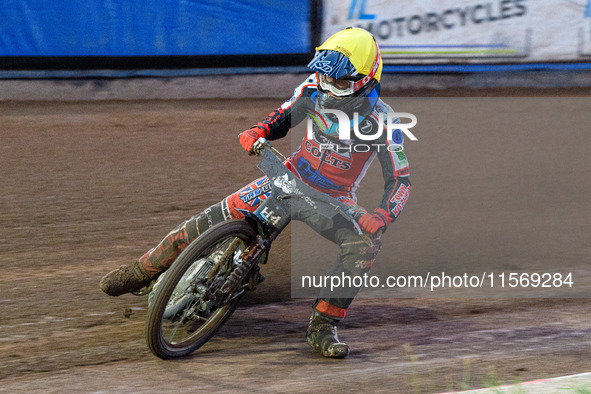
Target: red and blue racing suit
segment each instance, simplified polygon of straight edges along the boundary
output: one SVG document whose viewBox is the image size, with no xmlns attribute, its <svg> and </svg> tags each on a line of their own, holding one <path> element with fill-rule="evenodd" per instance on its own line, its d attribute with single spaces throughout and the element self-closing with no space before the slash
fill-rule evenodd
<svg viewBox="0 0 591 394">
<path fill-rule="evenodd" d="M 317 133 L 310 137 L 306 134 L 299 148 L 286 162 L 290 170 L 312 187 L 336 198 L 362 214 L 367 211 L 358 205 L 355 193 L 361 181 L 376 156 L 381 165 L 384 182 L 384 192 L 379 205 L 374 212 L 382 216 L 386 224 L 393 222 L 402 210 L 409 196 L 410 188 L 408 161 L 402 149 L 388 149 L 389 145 L 402 145 L 402 133 L 398 132 L 396 141 L 387 141 L 386 124 L 380 125 L 379 120 L 380 112 L 387 116 L 393 110 L 378 98 L 371 113 L 363 119 L 362 129 L 373 135 L 377 127 L 385 127 L 380 138 L 368 145 L 369 149 L 356 150 L 353 145 L 331 149 L 326 139 Z M 226 220 L 243 218 L 242 209 L 254 212 L 261 202 L 270 195 L 271 183 L 265 176 L 254 181 L 201 213 L 182 223 L 165 237 L 160 244 L 145 254 L 140 260 L 149 272 L 158 272 L 168 268 L 184 248 L 200 234 L 216 223 Z M 293 217 L 305 222 L 326 238 L 339 245 L 340 251 L 328 275 L 362 275 L 368 272 L 381 246 L 379 235 L 362 238 L 349 226 L 335 220 L 327 231 L 325 224 L 319 225 L 315 217 Z M 289 130 L 305 120 L 314 107 L 314 97 L 317 91 L 316 75 L 312 75 L 296 88 L 293 97 L 254 126 L 263 130 L 267 140 L 275 140 L 286 136 Z M 326 289 L 322 290 L 314 306 L 318 311 L 336 318 L 342 318 L 359 289 L 353 288 L 337 297 Z"/>
</svg>

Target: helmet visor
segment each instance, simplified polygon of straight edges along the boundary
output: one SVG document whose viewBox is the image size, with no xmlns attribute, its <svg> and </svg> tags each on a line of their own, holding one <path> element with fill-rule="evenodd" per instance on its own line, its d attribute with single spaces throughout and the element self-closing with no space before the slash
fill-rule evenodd
<svg viewBox="0 0 591 394">
<path fill-rule="evenodd" d="M 354 91 L 354 86 L 355 82 L 348 80 L 340 80 L 329 77 L 323 74 L 319 74 L 319 82 L 322 89 L 335 95 L 340 97 L 353 95 Z"/>
</svg>

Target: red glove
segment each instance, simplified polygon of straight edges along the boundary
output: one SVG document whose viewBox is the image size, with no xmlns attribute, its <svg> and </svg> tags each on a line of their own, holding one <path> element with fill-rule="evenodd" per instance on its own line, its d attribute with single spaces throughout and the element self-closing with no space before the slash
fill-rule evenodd
<svg viewBox="0 0 591 394">
<path fill-rule="evenodd" d="M 383 214 L 374 212 L 375 213 L 367 213 L 362 216 L 358 221 L 358 223 L 361 229 L 371 234 L 375 234 L 380 230 L 385 230 L 388 224 L 384 218 Z"/>
<path fill-rule="evenodd" d="M 260 138 L 265 138 L 266 134 L 264 129 L 257 127 L 245 131 L 240 134 L 240 143 L 244 149 L 250 153 L 252 149 L 253 144 Z"/>
</svg>

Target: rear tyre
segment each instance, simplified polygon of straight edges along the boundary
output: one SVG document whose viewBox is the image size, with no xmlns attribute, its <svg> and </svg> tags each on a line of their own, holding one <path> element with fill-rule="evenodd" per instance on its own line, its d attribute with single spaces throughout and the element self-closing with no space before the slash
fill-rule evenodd
<svg viewBox="0 0 591 394">
<path fill-rule="evenodd" d="M 147 314 L 146 335 L 147 345 L 153 354 L 163 359 L 167 359 L 186 356 L 206 343 L 234 312 L 242 295 L 235 296 L 227 303 L 218 307 L 212 305 L 205 295 L 225 281 L 243 252 L 255 238 L 256 234 L 251 225 L 244 221 L 235 220 L 221 223 L 212 227 L 191 243 L 181 254 L 158 283 L 150 300 Z"/>
</svg>

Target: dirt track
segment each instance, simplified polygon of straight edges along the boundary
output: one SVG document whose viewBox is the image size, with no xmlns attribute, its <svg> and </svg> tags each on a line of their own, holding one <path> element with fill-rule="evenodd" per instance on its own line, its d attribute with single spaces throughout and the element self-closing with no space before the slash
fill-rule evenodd
<svg viewBox="0 0 591 394">
<path fill-rule="evenodd" d="M 254 161 L 242 152 L 235 136 L 280 103 L 275 100 L 192 100 L 168 101 L 69 103 L 0 103 L 0 232 L 3 242 L 0 311 L 0 392 L 192 392 L 197 389 L 215 391 L 314 391 L 320 386 L 327 391 L 431 392 L 469 388 L 591 371 L 591 302 L 587 299 L 463 299 L 460 292 L 452 299 L 359 299 L 354 303 L 340 333 L 354 350 L 347 360 L 325 360 L 310 352 L 303 340 L 310 304 L 309 300 L 289 300 L 289 233 L 281 236 L 264 271 L 268 279 L 229 322 L 218 336 L 188 359 L 164 362 L 153 357 L 145 346 L 143 335 L 146 299 L 130 296 L 110 299 L 97 289 L 102 274 L 139 256 L 175 226 L 258 175 Z M 420 141 L 406 144 L 414 187 L 406 211 L 384 237 L 387 245 L 380 258 L 383 267 L 396 255 L 399 270 L 419 262 L 429 269 L 444 266 L 508 269 L 577 268 L 578 297 L 586 296 L 588 287 L 585 267 L 590 261 L 590 154 L 588 99 L 504 99 L 482 111 L 478 103 L 417 99 L 409 100 L 401 111 L 417 111 L 424 127 L 416 129 Z M 284 153 L 291 149 L 289 140 L 275 144 Z M 499 117 L 498 108 L 515 108 Z"/>
</svg>

